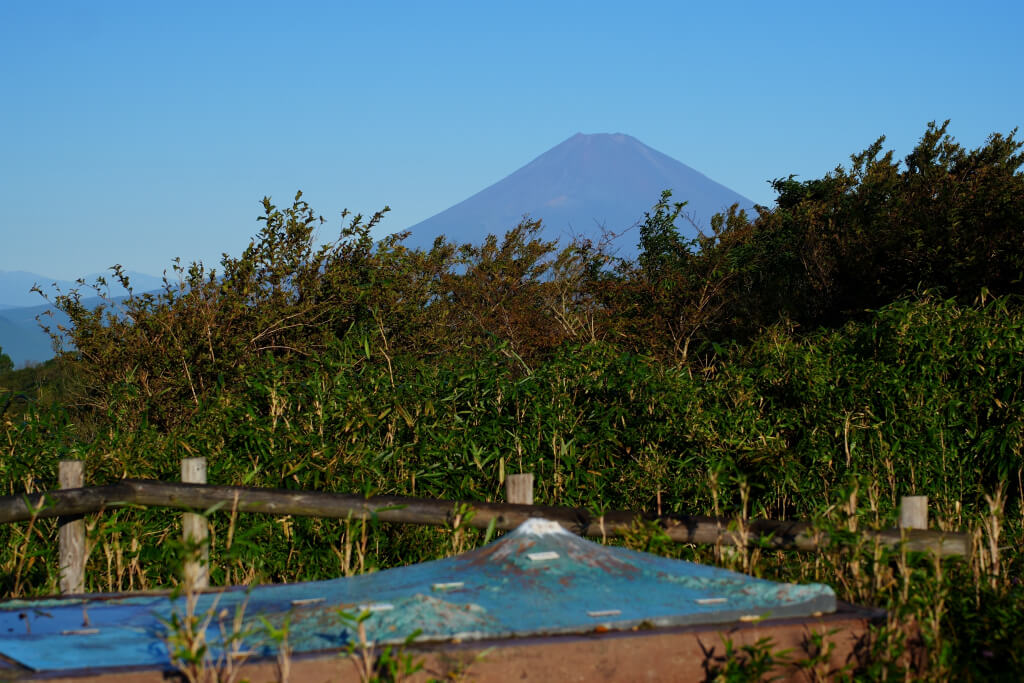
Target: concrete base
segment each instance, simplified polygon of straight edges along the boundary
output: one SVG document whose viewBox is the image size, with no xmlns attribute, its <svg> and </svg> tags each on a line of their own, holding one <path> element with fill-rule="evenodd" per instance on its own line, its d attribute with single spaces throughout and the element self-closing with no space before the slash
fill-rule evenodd
<svg viewBox="0 0 1024 683">
<path fill-rule="evenodd" d="M 870 624 L 884 622 L 885 612 L 841 603 L 836 613 L 808 619 L 783 619 L 712 626 L 666 628 L 623 632 L 600 632 L 584 635 L 519 638 L 484 641 L 435 643 L 406 648 L 414 661 L 424 664 L 420 672 L 406 680 L 519 681 L 562 683 L 577 681 L 708 681 L 726 662 L 727 642 L 736 653 L 746 646 L 761 647 L 770 639 L 766 650 L 777 655 L 784 650 L 789 663 L 776 666 L 770 675 L 796 680 L 830 678 L 855 667 L 865 647 Z M 52 683 L 150 683 L 185 680 L 176 673 L 153 669 L 87 669 L 57 674 L 36 674 L 10 665 L 0 668 L 0 680 L 45 681 Z M 286 678 L 303 683 L 340 683 L 360 681 L 358 661 L 333 650 L 290 657 Z M 241 665 L 238 679 L 259 683 L 284 680 L 275 660 L 250 660 Z M 813 671 L 791 663 L 810 659 L 818 663 Z M 824 636 L 825 652 L 815 642 L 815 636 Z"/>
</svg>

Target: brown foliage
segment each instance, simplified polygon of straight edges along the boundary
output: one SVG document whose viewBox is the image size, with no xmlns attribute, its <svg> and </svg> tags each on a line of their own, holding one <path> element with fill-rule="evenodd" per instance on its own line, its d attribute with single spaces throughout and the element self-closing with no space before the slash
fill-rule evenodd
<svg viewBox="0 0 1024 683">
<path fill-rule="evenodd" d="M 137 294 L 89 310 L 77 290 L 56 296 L 55 304 L 72 322 L 55 336 L 70 342 L 63 359 L 74 364 L 75 398 L 80 405 L 170 427 L 188 418 L 216 386 L 242 381 L 255 364 L 317 358 L 355 332 L 362 347 L 373 345 L 390 368 L 394 359 L 474 358 L 498 348 L 524 373 L 563 345 L 610 339 L 631 350 L 678 364 L 713 361 L 717 343 L 747 338 L 783 319 L 803 326 L 836 325 L 923 288 L 937 288 L 968 302 L 988 289 L 997 294 L 1020 293 L 1024 266 L 1024 156 L 1013 136 L 992 135 L 984 147 L 967 152 L 933 123 L 902 167 L 877 142 L 822 179 L 798 182 L 791 177 L 773 182 L 779 194 L 774 210 L 759 207 L 754 222 L 735 207 L 713 219 L 710 232 L 686 240 L 676 222 L 686 219 L 683 203 L 671 203 L 667 191 L 640 225 L 640 257 L 635 261 L 610 258 L 604 246 L 577 239 L 564 247 L 541 238 L 541 223 L 527 218 L 500 238 L 490 234 L 478 245 L 454 245 L 440 237 L 430 250 L 407 249 L 401 233 L 376 242 L 369 235 L 388 209 L 367 219 L 342 213 L 343 227 L 337 240 L 316 248 L 315 228 L 324 221 L 297 195 L 291 207 L 280 210 L 265 198 L 261 229 L 240 257 L 223 256 L 220 274 L 198 262 L 186 268 L 176 261 L 160 292 Z M 113 275 L 130 291 L 128 279 L 117 266 Z"/>
</svg>

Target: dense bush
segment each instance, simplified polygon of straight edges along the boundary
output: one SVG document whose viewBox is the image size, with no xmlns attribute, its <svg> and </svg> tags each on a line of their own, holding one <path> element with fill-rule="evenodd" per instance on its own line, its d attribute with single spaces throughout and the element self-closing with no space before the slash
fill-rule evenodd
<svg viewBox="0 0 1024 683">
<path fill-rule="evenodd" d="M 284 210 L 265 199 L 261 230 L 240 257 L 225 256 L 219 271 L 176 264 L 160 295 L 136 294 L 90 311 L 72 291 L 54 301 L 71 318 L 65 353 L 50 367 L 61 401 L 2 416 L 0 475 L 10 494 L 53 487 L 58 459 L 82 458 L 92 483 L 133 476 L 176 480 L 181 457 L 205 455 L 213 483 L 406 494 L 469 500 L 500 500 L 504 472 L 531 471 L 538 477 L 537 501 L 589 508 L 807 518 L 852 529 L 891 524 L 900 495 L 929 494 L 941 525 L 972 530 L 978 551 L 966 562 L 889 565 L 868 547 L 804 560 L 782 555 L 744 559 L 737 567 L 789 580 L 828 580 L 848 599 L 879 604 L 927 625 L 933 671 L 987 671 L 977 647 L 1005 654 L 1017 646 L 1007 619 L 982 618 L 974 611 L 1003 600 L 1020 608 L 1020 552 L 1000 556 L 997 529 L 1020 546 L 1024 429 L 1024 308 L 1020 305 L 1024 215 L 1020 143 L 995 134 L 980 150 L 964 151 L 933 124 L 902 168 L 876 144 L 820 181 L 776 180 L 777 206 L 752 218 L 733 208 L 692 241 L 677 224 L 685 209 L 665 193 L 643 221 L 639 259 L 621 262 L 587 241 L 561 246 L 539 240 L 539 223 L 527 221 L 476 246 L 438 242 L 428 251 L 404 248 L 401 234 L 374 244 L 369 232 L 384 216 L 346 218 L 337 240 L 317 249 L 314 230 L 322 221 L 299 196 Z M 231 518 L 223 510 L 212 516 L 214 581 L 313 579 L 433 557 L 459 547 L 453 532 L 394 527 L 364 536 L 349 524 L 307 519 Z M 176 523 L 160 510 L 118 510 L 93 521 L 90 588 L 110 590 L 174 582 Z M 44 592 L 55 586 L 55 567 L 47 561 L 53 523 L 2 528 L 5 593 Z M 733 562 L 716 551 L 654 546 L 649 535 L 640 545 L 706 561 Z M 909 598 L 911 588 L 950 598 L 945 609 Z M 952 598 L 952 585 L 973 586 Z"/>
<path fill-rule="evenodd" d="M 754 231 L 744 285 L 750 290 L 749 309 L 756 323 L 770 321 L 779 312 L 804 325 L 834 324 L 923 289 L 936 289 L 963 302 L 971 302 L 984 290 L 1000 294 L 1021 293 L 1024 268 L 1024 174 L 1019 173 L 1024 156 L 1014 135 L 992 135 L 984 146 L 968 152 L 947 135 L 948 121 L 941 126 L 932 123 L 915 149 L 900 163 L 882 151 L 883 137 L 851 159 L 850 169 L 839 167 L 821 179 L 799 182 L 791 176 L 772 183 L 778 193 L 776 209 L 761 214 Z"/>
</svg>

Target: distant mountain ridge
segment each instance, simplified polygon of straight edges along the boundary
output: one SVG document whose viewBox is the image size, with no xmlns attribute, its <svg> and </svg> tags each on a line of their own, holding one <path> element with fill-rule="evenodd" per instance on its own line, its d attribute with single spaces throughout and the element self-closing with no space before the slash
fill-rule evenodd
<svg viewBox="0 0 1024 683">
<path fill-rule="evenodd" d="M 78 286 L 75 281 L 53 278 L 26 271 L 10 271 L 0 270 L 0 310 L 18 307 L 38 306 L 45 303 L 44 299 L 37 293 L 30 291 L 35 284 L 51 296 L 55 293 L 54 284 L 62 291 L 66 292 Z M 136 292 L 151 291 L 162 286 L 162 278 L 132 271 L 127 273 L 133 288 Z M 88 285 L 101 276 L 108 282 L 111 296 L 121 296 L 127 293 L 120 285 L 110 272 L 88 274 L 82 277 Z M 88 295 L 93 292 L 89 288 L 83 288 L 82 293 Z"/>
<path fill-rule="evenodd" d="M 576 134 L 542 154 L 514 172 L 463 201 L 411 227 L 408 245 L 428 248 L 441 233 L 454 242 L 479 244 L 490 233 L 501 235 L 519 223 L 524 214 L 544 222 L 544 237 L 567 243 L 574 235 L 599 240 L 603 227 L 620 235 L 611 247 L 621 256 L 636 256 L 639 232 L 631 229 L 658 200 L 663 190 L 672 190 L 674 201 L 688 201 L 685 211 L 702 227 L 708 226 L 712 215 L 736 203 L 750 211 L 754 202 L 692 168 L 624 134 Z M 52 295 L 54 282 L 65 293 L 77 284 L 22 271 L 0 271 L 0 346 L 19 366 L 27 361 L 42 362 L 53 356 L 49 339 L 39 328 L 34 317 L 49 308 L 43 298 L 29 290 L 36 284 Z M 141 273 L 128 273 L 136 293 L 160 289 L 162 279 Z M 103 273 L 113 298 L 125 295 L 110 273 Z M 85 282 L 93 282 L 98 274 L 84 276 Z"/>
<path fill-rule="evenodd" d="M 749 211 L 755 205 L 752 201 L 694 169 L 624 134 L 587 134 L 577 133 L 508 176 L 459 203 L 411 227 L 408 246 L 429 247 L 437 236 L 443 234 L 451 241 L 478 243 L 489 233 L 500 235 L 520 222 L 524 214 L 544 222 L 544 237 L 567 242 L 573 235 L 599 239 L 602 227 L 621 234 L 614 245 L 622 256 L 636 255 L 639 238 L 637 231 L 629 231 L 658 200 L 663 190 L 672 190 L 674 201 L 688 201 L 685 211 L 702 227 L 708 227 L 712 216 L 736 203 Z"/>
<path fill-rule="evenodd" d="M 16 369 L 27 363 L 40 363 L 52 358 L 54 354 L 49 336 L 42 330 L 34 319 L 34 315 L 26 316 L 23 312 L 31 309 L 10 309 L 0 310 L 0 349 L 13 360 Z"/>
<path fill-rule="evenodd" d="M 54 311 L 53 324 L 67 323 L 67 317 L 55 311 L 38 293 L 29 290 L 36 284 L 51 297 L 55 294 L 54 283 L 63 293 L 79 286 L 76 282 L 60 280 L 25 271 L 0 271 L 0 349 L 14 361 L 16 368 L 28 363 L 37 363 L 46 361 L 54 356 L 51 339 L 41 328 L 36 318 L 47 311 Z M 128 272 L 133 289 L 138 293 L 158 289 L 162 284 L 161 278 L 141 273 Z M 123 296 L 127 293 L 109 273 L 87 275 L 83 279 L 88 283 L 93 283 L 98 275 L 102 275 L 110 286 L 110 294 L 114 299 Z M 81 289 L 84 304 L 91 307 L 100 304 L 100 299 L 94 296 L 94 291 L 86 287 Z"/>
</svg>

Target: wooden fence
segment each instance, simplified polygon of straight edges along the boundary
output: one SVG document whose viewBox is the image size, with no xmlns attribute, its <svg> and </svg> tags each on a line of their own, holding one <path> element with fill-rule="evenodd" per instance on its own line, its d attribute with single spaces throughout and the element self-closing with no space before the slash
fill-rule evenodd
<svg viewBox="0 0 1024 683">
<path fill-rule="evenodd" d="M 533 474 L 510 475 L 506 479 L 506 503 L 464 502 L 393 496 L 372 496 L 206 484 L 206 463 L 203 457 L 182 460 L 182 483 L 127 479 L 114 484 L 84 487 L 81 461 L 61 461 L 59 479 L 60 489 L 42 493 L 0 497 L 0 523 L 58 517 L 62 594 L 84 593 L 85 531 L 83 516 L 126 505 L 183 509 L 183 537 L 201 547 L 201 558 L 185 565 L 185 574 L 198 588 L 208 586 L 206 519 L 197 512 L 219 507 L 228 511 L 333 518 L 376 519 L 386 522 L 448 526 L 467 505 L 474 511 L 463 523 L 478 529 L 512 530 L 530 518 L 544 517 L 579 535 L 602 538 L 617 537 L 635 533 L 637 522 L 656 523 L 668 538 L 679 543 L 759 547 L 776 550 L 814 550 L 831 545 L 831 536 L 802 521 L 758 520 L 667 515 L 652 516 L 626 511 L 609 511 L 599 516 L 585 509 L 532 504 Z M 860 539 L 894 548 L 903 545 L 907 550 L 933 552 L 941 556 L 968 555 L 970 545 L 967 534 L 928 530 L 928 505 L 926 496 L 902 497 L 899 529 L 859 532 Z"/>
</svg>

